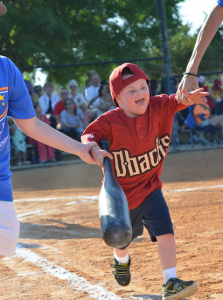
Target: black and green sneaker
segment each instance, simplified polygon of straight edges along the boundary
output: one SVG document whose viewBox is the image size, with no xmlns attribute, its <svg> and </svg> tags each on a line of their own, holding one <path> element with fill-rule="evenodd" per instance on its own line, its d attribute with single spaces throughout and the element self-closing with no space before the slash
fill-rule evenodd
<svg viewBox="0 0 223 300">
<path fill-rule="evenodd" d="M 168 280 L 166 284 L 164 284 L 162 288 L 163 292 L 163 295 L 162 300 L 176 300 L 191 296 L 195 294 L 198 290 L 198 286 L 197 286 L 196 282 L 192 281 L 183 281 L 177 278 L 172 278 Z"/>
<path fill-rule="evenodd" d="M 130 282 L 131 278 L 130 269 L 131 260 L 129 257 L 129 261 L 125 264 L 123 264 L 119 263 L 114 257 L 114 264 L 111 264 L 111 267 L 115 270 L 112 272 L 117 282 L 120 286 L 128 286 Z"/>
</svg>

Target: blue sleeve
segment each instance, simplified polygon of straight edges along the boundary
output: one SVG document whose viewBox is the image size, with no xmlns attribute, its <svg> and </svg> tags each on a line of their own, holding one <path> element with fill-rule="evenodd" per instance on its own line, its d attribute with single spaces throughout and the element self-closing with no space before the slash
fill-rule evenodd
<svg viewBox="0 0 223 300">
<path fill-rule="evenodd" d="M 217 2 L 219 6 L 223 7 L 223 0 L 218 0 Z"/>
<path fill-rule="evenodd" d="M 7 63 L 8 61 L 9 91 L 8 111 L 8 115 L 16 119 L 29 119 L 35 117 L 35 113 L 32 102 L 23 78 L 21 73 L 15 65 L 8 58 Z"/>
</svg>

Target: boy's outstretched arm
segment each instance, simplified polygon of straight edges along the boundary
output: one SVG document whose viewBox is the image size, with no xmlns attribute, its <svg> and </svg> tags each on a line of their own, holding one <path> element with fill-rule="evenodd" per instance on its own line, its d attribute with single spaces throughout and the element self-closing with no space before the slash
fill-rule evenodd
<svg viewBox="0 0 223 300">
<path fill-rule="evenodd" d="M 90 142 L 85 144 L 80 143 L 56 130 L 51 127 L 45 123 L 42 122 L 35 117 L 30 119 L 14 119 L 17 126 L 27 135 L 38 141 L 48 145 L 52 147 L 72 154 L 77 155 L 85 162 L 91 164 L 96 164 L 94 159 L 90 154 L 90 149 L 98 143 L 94 142 Z"/>
</svg>

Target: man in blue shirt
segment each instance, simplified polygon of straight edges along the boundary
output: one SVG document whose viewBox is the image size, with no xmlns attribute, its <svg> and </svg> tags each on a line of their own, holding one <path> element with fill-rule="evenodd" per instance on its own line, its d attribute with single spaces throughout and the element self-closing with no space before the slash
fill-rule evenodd
<svg viewBox="0 0 223 300">
<path fill-rule="evenodd" d="M 188 101 L 182 93 L 181 91 L 184 89 L 188 91 L 192 89 L 194 90 L 198 88 L 197 73 L 200 62 L 206 50 L 217 31 L 223 20 L 223 0 L 217 0 L 217 2 L 208 16 L 199 33 L 197 39 L 192 55 L 188 63 L 184 76 L 179 85 L 177 93 L 178 99 L 182 104 L 188 105 Z"/>
<path fill-rule="evenodd" d="M 17 67 L 6 57 L 0 56 L 0 258 L 7 256 L 11 256 L 14 254 L 19 236 L 19 225 L 13 205 L 13 201 L 10 166 L 10 141 L 9 128 L 7 120 L 7 115 L 12 117 L 17 126 L 27 135 L 34 139 L 53 147 L 69 153 L 77 155 L 87 163 L 95 163 L 89 152 L 96 143 L 90 143 L 86 145 L 80 143 L 68 137 L 37 119 L 32 102 L 22 76 Z M 7 11 L 4 5 L 0 1 L 0 15 L 4 15 Z M 112 157 L 110 154 L 105 151 L 101 155 Z"/>
</svg>

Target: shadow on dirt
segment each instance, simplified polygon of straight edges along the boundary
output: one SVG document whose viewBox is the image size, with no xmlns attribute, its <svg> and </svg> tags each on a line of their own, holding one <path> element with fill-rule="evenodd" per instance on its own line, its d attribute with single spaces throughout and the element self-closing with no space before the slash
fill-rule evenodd
<svg viewBox="0 0 223 300">
<path fill-rule="evenodd" d="M 153 300 L 162 300 L 162 296 L 158 295 L 147 294 L 143 295 L 135 295 L 133 296 L 138 298 L 136 299 L 140 299 L 144 300 L 142 299 Z"/>
<path fill-rule="evenodd" d="M 143 300 L 143 299 L 150 300 L 162 300 L 162 296 L 149 294 L 144 294 L 146 295 L 135 295 L 133 296 L 138 298 L 136 299 L 140 299 L 141 298 Z M 187 300 L 189 299 L 183 298 L 180 300 Z"/>
<path fill-rule="evenodd" d="M 66 239 L 78 239 L 97 238 L 101 238 L 101 231 L 100 229 L 82 226 L 78 224 L 70 224 L 56 220 L 46 220 L 55 224 L 50 225 L 45 225 L 29 223 L 20 223 L 20 238 L 27 239 L 39 239 L 37 240 L 46 239 L 57 239 L 61 240 Z"/>
</svg>

